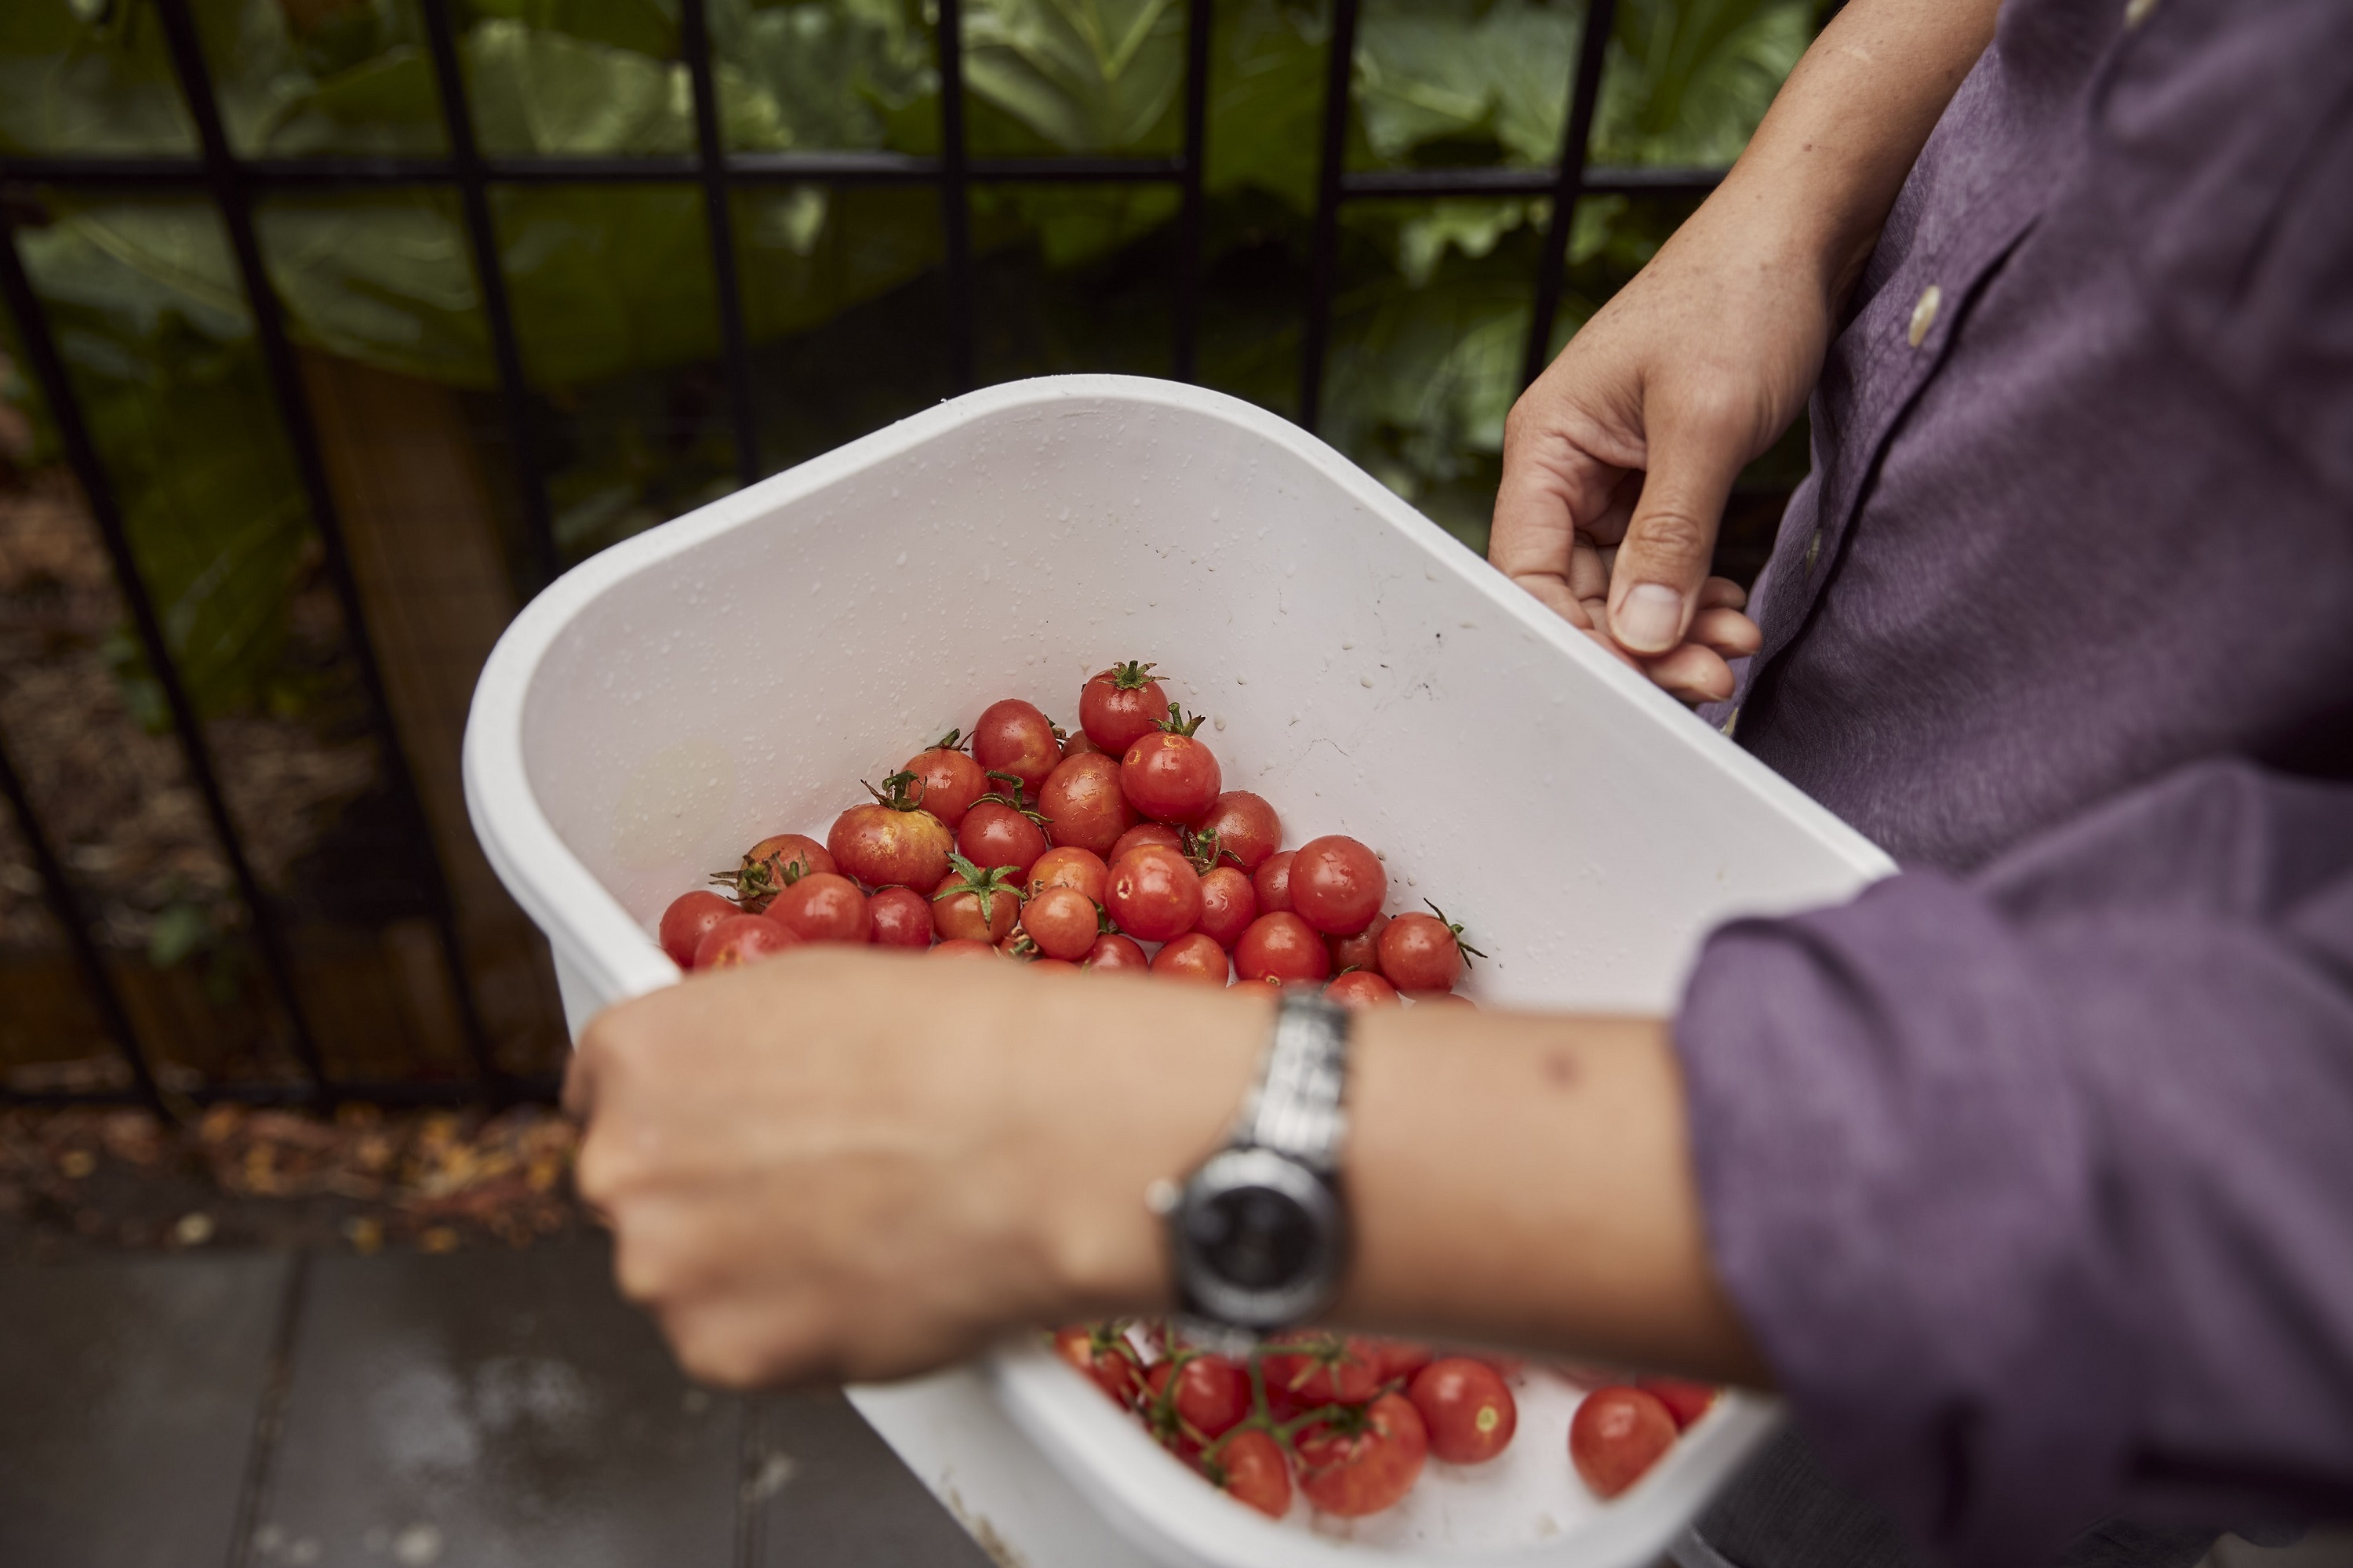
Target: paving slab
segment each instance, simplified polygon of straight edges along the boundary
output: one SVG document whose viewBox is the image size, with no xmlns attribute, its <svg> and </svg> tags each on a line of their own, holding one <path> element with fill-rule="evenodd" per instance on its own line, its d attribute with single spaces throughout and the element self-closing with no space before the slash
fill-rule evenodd
<svg viewBox="0 0 2353 1568">
<path fill-rule="evenodd" d="M 694 1388 L 679 1372 L 649 1321 L 614 1295 L 605 1246 L 590 1244 L 517 1252 L 317 1257 L 312 1263 L 294 1339 L 283 1424 L 242 1568 L 731 1568 L 737 1559 L 744 1402 Z"/>
<path fill-rule="evenodd" d="M 0 1267 L 0 1563 L 70 1568 L 208 1568 L 227 1562 L 291 1260 L 280 1255 L 247 1255 L 195 1257 L 121 1256 L 58 1264 Z"/>
<path fill-rule="evenodd" d="M 756 1568 L 988 1568 L 991 1560 L 839 1392 L 767 1395 L 753 1408 L 746 1447 L 745 1498 L 754 1506 L 748 1562 Z"/>
</svg>

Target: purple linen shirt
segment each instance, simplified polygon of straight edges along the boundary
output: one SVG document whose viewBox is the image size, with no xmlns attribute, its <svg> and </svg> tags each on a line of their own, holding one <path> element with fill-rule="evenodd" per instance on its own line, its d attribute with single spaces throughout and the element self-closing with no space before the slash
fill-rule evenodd
<svg viewBox="0 0 2353 1568">
<path fill-rule="evenodd" d="M 1845 907 L 1723 928 L 1704 950 L 1677 1023 L 1710 1241 L 1725 1280 L 1831 1467 L 1947 1563 L 2026 1564 L 2104 1513 L 2231 1523 L 2284 1515 L 2353 1517 L 2353 6 L 2343 0 L 2008 0 L 1996 38 L 1922 153 L 1832 349 L 1812 406 L 1815 474 L 1792 502 L 1755 602 L 1766 640 L 1729 705 L 1741 743 L 1895 854 L 1905 871 Z"/>
</svg>

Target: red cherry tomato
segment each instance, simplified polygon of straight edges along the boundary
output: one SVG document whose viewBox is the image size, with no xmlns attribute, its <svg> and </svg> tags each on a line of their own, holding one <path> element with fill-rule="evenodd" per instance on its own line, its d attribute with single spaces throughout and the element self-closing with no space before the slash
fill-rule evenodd
<svg viewBox="0 0 2353 1568">
<path fill-rule="evenodd" d="M 961 938 L 953 938 L 944 940 L 929 949 L 929 956 L 944 958 L 976 958 L 1000 959 L 1004 957 L 992 943 L 976 939 Z"/>
<path fill-rule="evenodd" d="M 1395 917 L 1381 934 L 1379 945 L 1382 972 L 1403 991 L 1449 991 L 1460 980 L 1467 963 L 1465 953 L 1477 951 L 1461 943 L 1461 927 L 1436 915 L 1409 912 Z"/>
<path fill-rule="evenodd" d="M 1255 980 L 1321 981 L 1329 971 L 1329 952 L 1320 935 L 1295 913 L 1280 912 L 1260 915 L 1244 932 L 1234 950 L 1236 968 L 1244 978 Z"/>
<path fill-rule="evenodd" d="M 1271 1401 L 1295 1412 L 1331 1403 L 1360 1404 L 1372 1398 L 1381 1386 L 1379 1341 L 1363 1336 L 1343 1336 L 1306 1330 L 1280 1335 L 1271 1343 L 1299 1348 L 1268 1351 L 1261 1358 L 1261 1371 Z"/>
<path fill-rule="evenodd" d="M 1166 822 L 1190 822 L 1206 813 L 1218 798 L 1221 778 L 1218 761 L 1208 747 L 1187 729 L 1154 731 L 1132 744 L 1120 763 L 1120 782 L 1128 802 L 1145 816 Z"/>
<path fill-rule="evenodd" d="M 1413 1378 L 1409 1395 L 1426 1425 L 1431 1453 L 1443 1461 L 1458 1464 L 1481 1464 L 1503 1453 L 1516 1430 L 1516 1402 L 1503 1379 L 1487 1364 L 1469 1358 L 1451 1357 L 1425 1367 Z"/>
<path fill-rule="evenodd" d="M 1644 1375 L 1636 1377 L 1635 1386 L 1653 1395 L 1666 1408 L 1679 1431 L 1687 1429 L 1712 1407 L 1719 1391 L 1713 1385 L 1677 1378 Z"/>
<path fill-rule="evenodd" d="M 945 745 L 924 750 L 907 761 L 903 770 L 914 775 L 921 805 L 952 830 L 957 827 L 973 803 L 994 788 L 982 766 L 960 749 Z"/>
<path fill-rule="evenodd" d="M 658 927 L 658 940 L 665 952 L 681 969 L 693 968 L 695 949 L 704 936 L 721 921 L 738 916 L 742 912 L 733 901 L 709 891 L 696 890 L 681 895 L 665 909 Z"/>
<path fill-rule="evenodd" d="M 1200 878 L 1180 852 L 1157 845 L 1146 845 L 1129 852 L 1113 864 L 1106 890 L 1106 906 L 1113 920 L 1128 934 L 1146 941 L 1166 941 L 1189 930 L 1200 914 Z"/>
<path fill-rule="evenodd" d="M 1630 1387 L 1608 1387 L 1591 1393 L 1577 1405 L 1569 1428 L 1568 1447 L 1574 1465 L 1589 1488 L 1602 1499 L 1616 1498 L 1638 1481 L 1672 1445 L 1677 1434 L 1673 1419 L 1664 1404 L 1651 1393 Z"/>
<path fill-rule="evenodd" d="M 946 871 L 955 837 L 944 824 L 917 805 L 911 791 L 913 780 L 904 773 L 892 776 L 873 803 L 854 807 L 841 814 L 828 832 L 828 848 L 839 872 L 872 887 L 897 885 L 930 889 Z"/>
<path fill-rule="evenodd" d="M 1410 1378 L 1432 1361 L 1433 1352 L 1429 1345 L 1417 1341 L 1381 1339 L 1366 1340 L 1377 1380 L 1385 1384 Z"/>
<path fill-rule="evenodd" d="M 1222 988 L 1227 984 L 1231 965 L 1226 950 L 1214 938 L 1196 930 L 1170 938 L 1154 958 L 1150 966 L 1153 973 L 1168 978 L 1210 983 Z"/>
<path fill-rule="evenodd" d="M 726 969 L 755 962 L 790 947 L 800 945 L 802 939 L 785 926 L 764 916 L 737 914 L 714 925 L 699 941 L 692 966 L 695 970 Z"/>
<path fill-rule="evenodd" d="M 1346 835 L 1325 835 L 1302 845 L 1291 867 L 1289 892 L 1293 909 L 1319 931 L 1347 936 L 1363 930 L 1378 912 L 1387 894 L 1387 877 L 1380 862 L 1369 848 Z"/>
<path fill-rule="evenodd" d="M 838 870 L 834 859 L 824 846 L 800 833 L 784 833 L 764 838 L 745 852 L 735 873 L 714 874 L 713 881 L 733 890 L 743 910 L 761 913 L 778 892 L 803 874 Z"/>
<path fill-rule="evenodd" d="M 1326 987 L 1325 993 L 1330 1000 L 1343 1006 L 1356 1009 L 1402 1007 L 1402 1002 L 1396 989 L 1382 976 L 1361 970 L 1352 970 L 1336 978 Z"/>
<path fill-rule="evenodd" d="M 1148 673 L 1155 666 L 1131 661 L 1101 672 L 1088 679 L 1080 696 L 1080 722 L 1082 733 L 1102 751 L 1117 758 L 1136 740 L 1155 729 L 1170 708 L 1160 684 Z"/>
<path fill-rule="evenodd" d="M 1227 863 L 1227 856 L 1246 874 L 1255 872 L 1280 846 L 1280 821 L 1271 805 L 1260 796 L 1250 791 L 1230 790 L 1220 793 L 1207 812 L 1192 825 L 1198 833 L 1217 832 L 1221 863 Z"/>
<path fill-rule="evenodd" d="M 1420 1416 L 1408 1398 L 1389 1393 L 1376 1398 L 1360 1415 L 1311 1424 L 1299 1434 L 1295 1446 L 1300 1467 L 1299 1489 L 1315 1507 L 1342 1517 L 1362 1517 L 1387 1509 L 1403 1499 L 1420 1474 L 1428 1451 L 1428 1436 Z"/>
<path fill-rule="evenodd" d="M 1377 914 L 1364 930 L 1354 935 L 1329 937 L 1326 943 L 1331 948 L 1334 972 L 1353 969 L 1385 975 L 1378 955 L 1377 945 L 1380 935 L 1389 923 L 1389 916 Z"/>
<path fill-rule="evenodd" d="M 1139 944 L 1126 936 L 1112 933 L 1100 936 L 1080 964 L 1082 969 L 1110 972 L 1123 971 L 1149 972 L 1149 959 Z"/>
<path fill-rule="evenodd" d="M 905 886 L 882 889 L 871 896 L 868 903 L 872 941 L 877 945 L 915 948 L 929 948 L 936 933 L 930 899 Z"/>
<path fill-rule="evenodd" d="M 1229 990 L 1262 994 L 1279 999 L 1282 992 L 1282 986 L 1278 982 L 1271 980 L 1251 978 L 1239 978 L 1232 982 Z"/>
<path fill-rule="evenodd" d="M 956 846 L 965 858 L 982 867 L 1010 867 L 1021 877 L 1048 849 L 1045 832 L 1020 810 L 996 800 L 982 800 L 970 808 L 957 834 Z"/>
<path fill-rule="evenodd" d="M 1008 772 L 1019 778 L 1027 790 L 1036 793 L 1063 754 L 1050 720 L 1033 705 L 1015 698 L 990 705 L 976 722 L 971 733 L 972 756 L 984 770 Z"/>
<path fill-rule="evenodd" d="M 1099 912 L 1095 903 L 1076 888 L 1059 885 L 1033 895 L 1021 910 L 1020 925 L 1046 958 L 1075 961 L 1087 956 L 1100 933 Z"/>
<path fill-rule="evenodd" d="M 1256 895 L 1246 874 L 1229 864 L 1220 864 L 1201 876 L 1201 910 L 1196 928 L 1230 949 L 1258 914 Z"/>
<path fill-rule="evenodd" d="M 1140 822 L 1123 832 L 1105 859 L 1108 864 L 1113 864 L 1132 850 L 1148 844 L 1158 844 L 1181 853 L 1184 847 L 1181 832 L 1176 828 L 1160 822 Z"/>
<path fill-rule="evenodd" d="M 1188 1438 L 1215 1439 L 1240 1424 L 1250 1413 L 1250 1384 L 1247 1370 L 1226 1357 L 1209 1352 L 1177 1360 L 1173 1358 L 1155 1363 L 1146 1374 L 1147 1388 L 1163 1413 L 1174 1418 Z"/>
<path fill-rule="evenodd" d="M 1049 835 L 1055 845 L 1082 847 L 1100 856 L 1109 852 L 1137 817 L 1122 791 L 1117 760 L 1100 754 L 1084 754 L 1058 763 L 1039 791 L 1037 810 L 1049 820 Z"/>
<path fill-rule="evenodd" d="M 934 925 L 941 938 L 994 944 L 1004 940 L 1013 929 L 1022 908 L 1017 881 L 1002 867 L 978 868 L 966 860 L 943 878 L 934 890 L 933 899 Z"/>
<path fill-rule="evenodd" d="M 1103 749 L 1096 745 L 1082 730 L 1067 736 L 1062 745 L 1062 754 L 1065 758 L 1084 755 L 1099 755 L 1103 753 Z M 1118 753 L 1112 756 L 1116 761 Z"/>
<path fill-rule="evenodd" d="M 801 877 L 774 898 L 766 914 L 807 941 L 864 944 L 872 934 L 869 897 L 849 879 L 834 873 L 818 872 Z"/>
<path fill-rule="evenodd" d="M 1266 1430 L 1254 1428 L 1237 1433 L 1204 1465 L 1213 1482 L 1230 1496 L 1273 1519 L 1282 1519 L 1291 1509 L 1293 1487 L 1289 1464 L 1278 1441 Z"/>
<path fill-rule="evenodd" d="M 1083 894 L 1091 902 L 1101 905 L 1108 877 L 1108 863 L 1098 854 L 1073 845 L 1050 849 L 1032 864 L 1026 885 L 1027 895 L 1033 897 L 1050 887 L 1068 886 Z"/>
<path fill-rule="evenodd" d="M 1141 1370 L 1115 1333 L 1082 1324 L 1066 1327 L 1056 1332 L 1053 1342 L 1056 1354 L 1094 1383 L 1118 1404 L 1132 1405 L 1143 1391 Z"/>
<path fill-rule="evenodd" d="M 1078 973 L 1082 966 L 1073 961 L 1045 957 L 1030 959 L 1029 968 L 1037 972 L 1066 972 Z"/>
<path fill-rule="evenodd" d="M 1289 882 L 1291 871 L 1296 857 L 1296 852 L 1283 851 L 1268 857 L 1253 874 L 1253 887 L 1261 913 L 1288 912 L 1293 909 Z"/>
</svg>

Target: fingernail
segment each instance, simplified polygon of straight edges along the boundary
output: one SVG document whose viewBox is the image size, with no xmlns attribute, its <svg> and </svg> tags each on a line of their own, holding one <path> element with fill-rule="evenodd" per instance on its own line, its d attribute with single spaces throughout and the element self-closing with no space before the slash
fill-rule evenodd
<svg viewBox="0 0 2353 1568">
<path fill-rule="evenodd" d="M 1682 597 L 1673 589 L 1662 584 L 1642 583 L 1630 588 L 1611 618 L 1611 631 L 1620 643 L 1632 652 L 1662 652 L 1672 648 L 1682 627 Z"/>
</svg>

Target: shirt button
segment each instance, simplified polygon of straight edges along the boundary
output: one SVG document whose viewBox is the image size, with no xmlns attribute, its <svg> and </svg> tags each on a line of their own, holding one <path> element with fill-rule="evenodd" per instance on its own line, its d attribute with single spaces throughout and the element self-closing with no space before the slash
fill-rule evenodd
<svg viewBox="0 0 2353 1568">
<path fill-rule="evenodd" d="M 1820 530 L 1818 524 L 1810 534 L 1802 556 L 1803 568 L 1810 577 L 1814 568 L 1820 550 Z"/>
<path fill-rule="evenodd" d="M 1932 283 L 1926 288 L 1920 296 L 1909 319 L 1906 340 L 1911 347 L 1918 348 L 1932 330 L 1941 307 L 1942 295 L 1940 287 Z"/>
<path fill-rule="evenodd" d="M 1740 715 L 1740 706 L 1735 705 L 1720 726 L 1720 732 L 1727 737 L 1734 737 Z"/>
<path fill-rule="evenodd" d="M 2124 13 L 2124 25 L 2127 29 L 2136 28 L 2143 23 L 2155 9 L 2157 0 L 2127 0 Z"/>
</svg>

